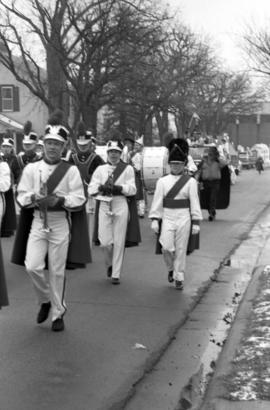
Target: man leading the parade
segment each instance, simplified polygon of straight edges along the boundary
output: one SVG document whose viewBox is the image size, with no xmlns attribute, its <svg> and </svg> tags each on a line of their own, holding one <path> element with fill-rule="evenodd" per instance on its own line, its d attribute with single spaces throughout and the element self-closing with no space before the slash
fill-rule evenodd
<svg viewBox="0 0 270 410">
<path fill-rule="evenodd" d="M 70 232 L 70 213 L 78 211 L 84 206 L 86 200 L 81 177 L 77 167 L 60 160 L 68 137 L 68 130 L 62 125 L 60 114 L 54 115 L 49 121 L 45 131 L 44 140 L 44 158 L 37 162 L 29 164 L 24 168 L 17 190 L 18 194 L 17 201 L 22 208 L 33 208 L 33 218 L 28 238 L 25 259 L 25 266 L 34 286 L 40 308 L 37 318 L 37 323 L 43 323 L 48 317 L 50 310 L 52 314 L 52 331 L 64 331 L 64 322 L 63 317 L 66 311 L 66 305 L 64 300 L 65 280 L 65 267 L 68 253 Z M 48 255 L 48 274 L 45 273 L 46 257 Z M 19 244 L 22 248 L 24 243 Z M 16 254 L 16 249 L 12 252 Z"/>
<path fill-rule="evenodd" d="M 192 248 L 188 249 L 189 242 L 191 235 L 198 236 L 200 229 L 199 223 L 202 218 L 198 194 L 198 184 L 196 179 L 184 173 L 188 158 L 188 143 L 183 139 L 178 138 L 171 141 L 168 146 L 169 152 L 169 162 L 171 173 L 158 179 L 149 215 L 149 217 L 152 221 L 151 226 L 152 230 L 159 236 L 159 242 L 162 247 L 163 257 L 168 270 L 168 280 L 170 283 L 175 282 L 176 289 L 183 290 L 186 268 L 186 254 L 197 248 L 199 244 L 194 241 Z"/>
</svg>

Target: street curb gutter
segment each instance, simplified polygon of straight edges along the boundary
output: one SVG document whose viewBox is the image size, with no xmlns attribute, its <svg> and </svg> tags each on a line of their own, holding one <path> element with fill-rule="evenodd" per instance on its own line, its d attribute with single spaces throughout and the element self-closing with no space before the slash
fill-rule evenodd
<svg viewBox="0 0 270 410">
<path fill-rule="evenodd" d="M 192 312 L 188 315 L 187 320 L 179 330 L 171 344 L 160 360 L 149 373 L 134 388 L 133 396 L 122 409 L 129 410 L 172 410 L 201 409 L 202 402 L 207 386 L 216 366 L 216 362 L 221 352 L 240 303 L 245 293 L 269 235 L 269 224 L 270 218 L 265 211 L 246 238 L 229 258 L 226 266 L 221 268 L 209 289 L 203 296 Z"/>
<path fill-rule="evenodd" d="M 254 299 L 258 291 L 258 281 L 264 269 L 264 266 L 258 266 L 255 270 L 252 278 L 249 284 L 244 297 L 237 312 L 235 320 L 231 329 L 230 328 L 229 336 L 218 360 L 214 375 L 208 386 L 206 394 L 202 404 L 201 402 L 200 410 L 268 410 L 270 407 L 270 402 L 268 401 L 255 400 L 249 401 L 245 400 L 241 401 L 236 401 L 223 399 L 226 393 L 226 388 L 223 383 L 224 377 L 230 372 L 232 360 L 235 357 L 243 336 L 243 333 L 247 327 Z"/>
</svg>

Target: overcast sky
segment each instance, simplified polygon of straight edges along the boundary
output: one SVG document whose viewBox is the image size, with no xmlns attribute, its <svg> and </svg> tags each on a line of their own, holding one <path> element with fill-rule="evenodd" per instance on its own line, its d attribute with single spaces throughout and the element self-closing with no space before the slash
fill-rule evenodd
<svg viewBox="0 0 270 410">
<path fill-rule="evenodd" d="M 237 46 L 241 41 L 241 33 L 243 33 L 247 24 L 254 26 L 261 27 L 270 26 L 270 0 L 165 0 L 167 4 L 179 11 L 180 19 L 192 28 L 192 30 L 201 33 L 206 33 L 210 35 L 220 56 L 228 66 L 234 69 L 244 69 L 244 62 L 241 53 L 244 53 Z"/>
</svg>

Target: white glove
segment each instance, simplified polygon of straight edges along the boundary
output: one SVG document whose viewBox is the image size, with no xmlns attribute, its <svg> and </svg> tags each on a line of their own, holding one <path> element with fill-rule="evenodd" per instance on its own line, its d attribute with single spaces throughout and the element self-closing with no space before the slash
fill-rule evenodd
<svg viewBox="0 0 270 410">
<path fill-rule="evenodd" d="M 196 224 L 192 225 L 192 229 L 191 233 L 194 235 L 199 233 L 200 231 L 200 226 L 198 225 L 194 225 Z"/>
<path fill-rule="evenodd" d="M 159 232 L 159 224 L 158 220 L 153 220 L 151 224 L 151 228 L 157 235 Z"/>
</svg>

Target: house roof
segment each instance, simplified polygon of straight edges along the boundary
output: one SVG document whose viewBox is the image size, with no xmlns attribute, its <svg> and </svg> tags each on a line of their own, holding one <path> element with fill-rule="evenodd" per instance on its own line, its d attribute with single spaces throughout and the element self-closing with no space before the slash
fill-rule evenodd
<svg viewBox="0 0 270 410">
<path fill-rule="evenodd" d="M 17 130 L 23 130 L 24 126 L 24 125 L 14 120 L 13 120 L 2 114 L 0 114 L 0 123 L 4 124 L 5 126 L 9 126 L 11 128 L 15 128 Z"/>
</svg>

